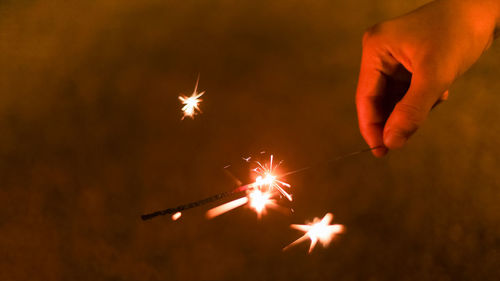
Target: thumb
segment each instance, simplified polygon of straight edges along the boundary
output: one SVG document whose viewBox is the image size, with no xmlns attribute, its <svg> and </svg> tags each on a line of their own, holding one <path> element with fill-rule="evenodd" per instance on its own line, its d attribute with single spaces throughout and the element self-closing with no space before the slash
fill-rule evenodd
<svg viewBox="0 0 500 281">
<path fill-rule="evenodd" d="M 447 87 L 445 83 L 441 83 L 430 80 L 414 75 L 410 87 L 404 97 L 396 104 L 385 125 L 384 129 L 383 138 L 385 146 L 390 149 L 394 149 L 401 148 L 426 119 L 429 112 L 433 106 L 443 94 Z"/>
</svg>

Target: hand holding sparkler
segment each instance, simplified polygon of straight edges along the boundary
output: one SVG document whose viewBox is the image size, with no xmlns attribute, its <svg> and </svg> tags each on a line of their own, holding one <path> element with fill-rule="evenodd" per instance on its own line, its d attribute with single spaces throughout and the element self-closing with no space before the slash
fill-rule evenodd
<svg viewBox="0 0 500 281">
<path fill-rule="evenodd" d="M 363 137 L 370 146 L 384 145 L 391 150 L 402 147 L 411 136 L 422 124 L 433 107 L 448 97 L 448 90 L 452 83 L 472 65 L 491 44 L 498 30 L 500 15 L 500 0 L 437 0 L 430 3 L 406 15 L 375 25 L 366 32 L 363 39 L 363 52 L 356 97 L 359 125 Z M 372 152 L 377 156 L 383 156 L 388 150 L 383 149 Z"/>
</svg>

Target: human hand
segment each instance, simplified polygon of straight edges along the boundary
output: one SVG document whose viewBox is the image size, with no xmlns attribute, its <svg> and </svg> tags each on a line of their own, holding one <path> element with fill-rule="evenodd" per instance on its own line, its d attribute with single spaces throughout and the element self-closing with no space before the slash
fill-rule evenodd
<svg viewBox="0 0 500 281">
<path fill-rule="evenodd" d="M 401 148 L 411 136 L 422 124 L 433 107 L 448 96 L 448 89 L 455 79 L 468 69 L 492 43 L 494 37 L 500 4 L 500 0 L 439 0 L 430 3 L 406 15 L 377 24 L 366 31 L 363 38 L 363 52 L 356 96 L 356 100 L 360 130 L 369 147 L 383 146 L 387 147 L 373 150 L 374 155 L 379 157 L 385 155 L 389 149 Z"/>
</svg>

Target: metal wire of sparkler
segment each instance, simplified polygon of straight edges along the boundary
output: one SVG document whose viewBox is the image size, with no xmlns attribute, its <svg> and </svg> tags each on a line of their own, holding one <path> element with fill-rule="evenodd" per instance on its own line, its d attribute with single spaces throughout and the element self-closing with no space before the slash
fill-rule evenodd
<svg viewBox="0 0 500 281">
<path fill-rule="evenodd" d="M 148 220 L 159 216 L 170 215 L 207 204 L 213 202 L 220 200 L 227 197 L 231 195 L 237 194 L 245 192 L 254 186 L 255 183 L 250 183 L 239 187 L 230 191 L 222 192 L 200 200 L 177 206 L 178 207 L 169 208 L 151 213 L 141 215 L 141 220 Z M 378 149 L 385 148 L 381 145 L 379 146 L 371 147 L 341 155 L 335 158 L 328 161 L 324 161 L 302 168 L 289 172 L 275 176 L 279 178 L 290 175 L 295 174 L 309 170 L 317 166 L 322 165 L 329 164 L 350 157 L 366 152 Z"/>
</svg>

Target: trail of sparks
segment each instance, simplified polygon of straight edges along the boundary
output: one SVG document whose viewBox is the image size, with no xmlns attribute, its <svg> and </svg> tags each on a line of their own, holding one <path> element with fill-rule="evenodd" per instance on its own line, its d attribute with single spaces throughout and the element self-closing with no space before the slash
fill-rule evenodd
<svg viewBox="0 0 500 281">
<path fill-rule="evenodd" d="M 249 201 L 248 197 L 242 197 L 224 204 L 218 206 L 207 211 L 206 216 L 208 218 L 213 218 L 243 205 L 247 204 Z"/>
<path fill-rule="evenodd" d="M 206 216 L 210 219 L 223 214 L 236 208 L 246 204 L 257 213 L 259 218 L 265 213 L 267 207 L 277 207 L 276 199 L 272 198 L 276 195 L 275 189 L 277 191 L 291 201 L 292 197 L 289 193 L 285 191 L 283 187 L 290 188 L 291 186 L 287 183 L 277 179 L 277 177 L 273 172 L 280 166 L 281 162 L 273 167 L 273 155 L 271 155 L 269 163 L 263 164 L 257 161 L 255 163 L 259 166 L 252 170 L 252 171 L 258 174 L 254 182 L 248 185 L 246 189 L 247 193 L 246 197 L 242 197 L 221 205 L 213 208 L 207 211 Z M 245 161 L 249 161 L 248 158 L 244 158 Z"/>
<path fill-rule="evenodd" d="M 264 185 L 264 183 L 274 183 L 273 188 L 279 191 L 284 196 L 291 201 L 292 196 L 285 191 L 280 184 L 286 187 L 291 187 L 286 183 L 278 180 L 286 176 L 303 172 L 311 169 L 322 164 L 327 164 L 341 160 L 359 154 L 377 149 L 383 148 L 384 146 L 373 147 L 364 149 L 339 156 L 329 161 L 317 163 L 317 164 L 281 174 L 276 175 L 272 174 L 268 175 L 268 176 L 260 174 L 253 183 L 242 185 L 231 191 L 222 192 L 200 200 L 177 206 L 173 208 L 169 208 L 151 213 L 147 214 L 141 215 L 142 220 L 148 220 L 158 216 L 170 215 L 207 204 L 212 202 L 217 201 L 232 195 L 244 192 L 247 192 L 247 196 L 251 192 L 260 184 Z M 266 171 L 266 167 L 259 163 L 260 170 L 256 168 L 255 172 Z"/>
<path fill-rule="evenodd" d="M 189 97 L 182 95 L 178 97 L 181 101 L 183 105 L 182 109 L 184 116 L 183 114 L 182 121 L 185 117 L 189 117 L 193 119 L 197 112 L 201 112 L 200 108 L 199 107 L 199 103 L 203 100 L 199 98 L 206 92 L 197 93 L 198 89 L 199 75 L 198 78 L 196 82 L 194 90 L 191 96 Z"/>
<path fill-rule="evenodd" d="M 319 241 L 323 246 L 323 247 L 327 247 L 335 235 L 341 233 L 344 229 L 343 225 L 339 224 L 329 225 L 333 218 L 333 216 L 331 213 L 327 213 L 321 220 L 318 218 L 314 218 L 313 222 L 305 225 L 296 224 L 292 224 L 291 227 L 292 228 L 305 232 L 303 236 L 293 242 L 284 248 L 283 251 L 310 238 L 311 242 L 309 249 L 310 254 Z"/>
</svg>

